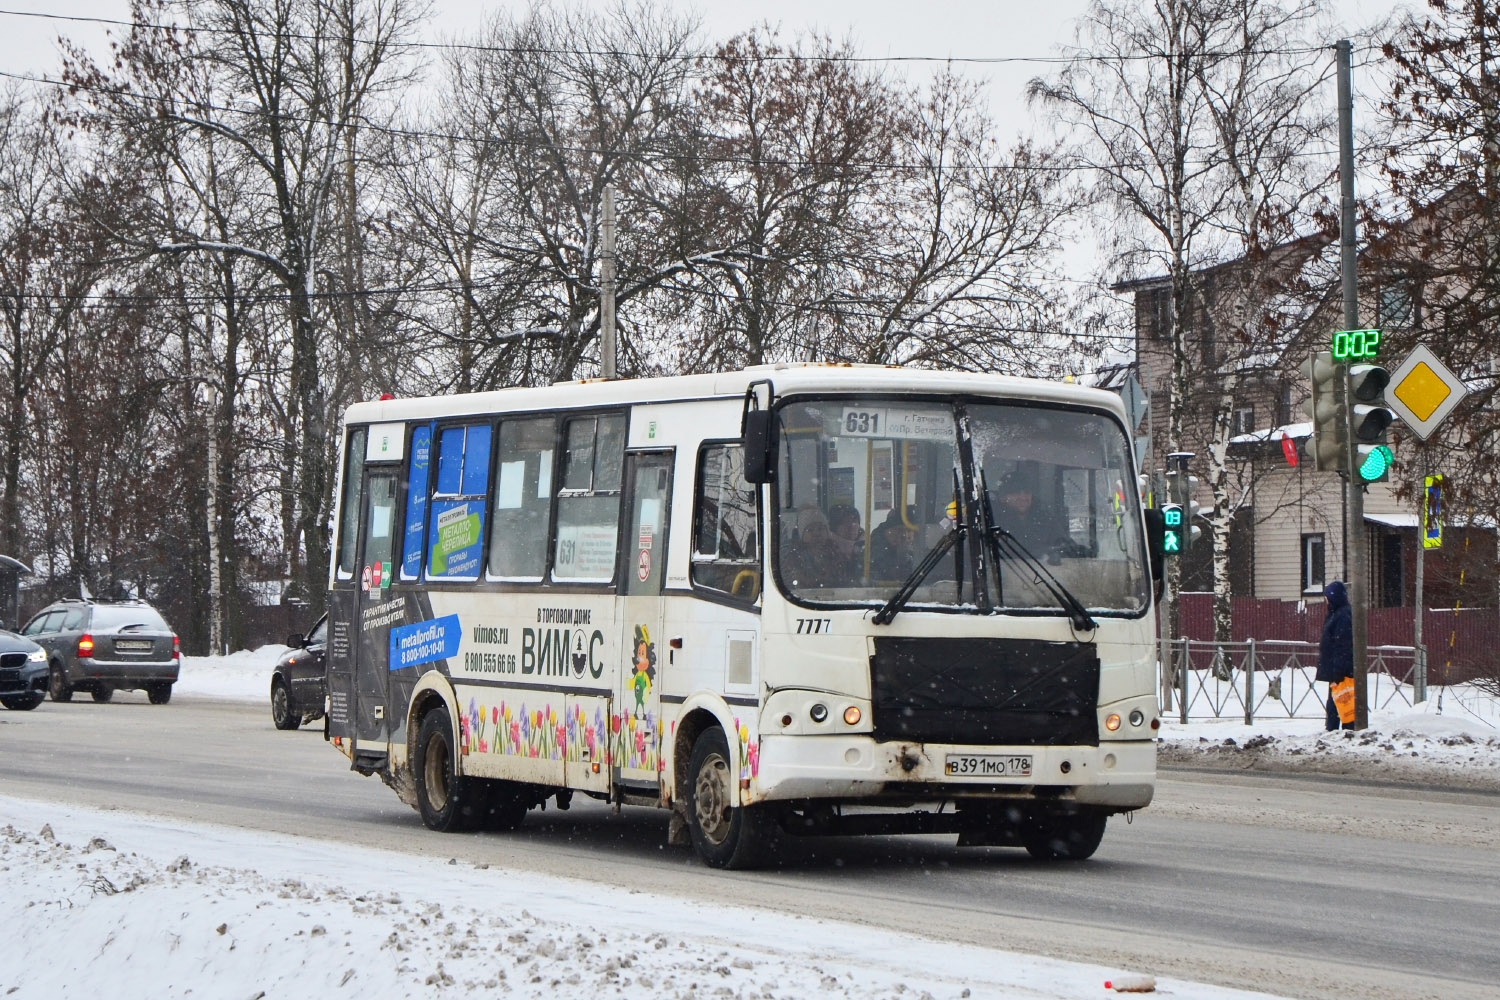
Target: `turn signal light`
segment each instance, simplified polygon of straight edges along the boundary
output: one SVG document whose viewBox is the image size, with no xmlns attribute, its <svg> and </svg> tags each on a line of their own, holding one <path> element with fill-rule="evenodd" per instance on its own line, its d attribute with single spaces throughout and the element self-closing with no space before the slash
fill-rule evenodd
<svg viewBox="0 0 1500 1000">
<path fill-rule="evenodd" d="M 843 719 L 846 725 L 853 726 L 858 724 L 863 716 L 858 706 L 849 706 L 844 710 Z"/>
<path fill-rule="evenodd" d="M 92 635 L 84 634 L 79 638 L 77 646 L 77 657 L 91 657 L 94 651 L 95 645 Z"/>
<path fill-rule="evenodd" d="M 1105 724 L 1106 729 L 1112 732 L 1119 730 L 1121 723 L 1121 716 L 1116 713 L 1112 713 L 1106 717 Z"/>
</svg>

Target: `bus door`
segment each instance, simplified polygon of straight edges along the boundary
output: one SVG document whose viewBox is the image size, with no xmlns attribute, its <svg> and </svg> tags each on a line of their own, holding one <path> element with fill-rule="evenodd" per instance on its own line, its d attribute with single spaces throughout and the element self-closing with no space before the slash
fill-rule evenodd
<svg viewBox="0 0 1500 1000">
<path fill-rule="evenodd" d="M 628 453 L 625 470 L 627 489 L 622 543 L 624 578 L 620 591 L 621 647 L 626 657 L 615 715 L 619 731 L 611 733 L 616 780 L 628 785 L 659 787 L 662 762 L 661 747 L 663 731 L 660 707 L 660 671 L 668 660 L 662 628 L 664 603 L 662 593 L 665 576 L 673 462 L 673 452 Z"/>
<path fill-rule="evenodd" d="M 404 598 L 391 599 L 390 587 L 394 570 L 394 536 L 396 512 L 396 471 L 389 467 L 373 469 L 367 466 L 364 473 L 364 509 L 361 516 L 358 550 L 354 627 L 357 641 L 352 644 L 354 661 L 354 701 L 353 712 L 355 739 L 353 754 L 354 764 L 382 762 L 388 752 L 390 722 L 388 649 L 391 626 L 403 624 L 404 618 L 390 611 L 404 606 Z"/>
</svg>

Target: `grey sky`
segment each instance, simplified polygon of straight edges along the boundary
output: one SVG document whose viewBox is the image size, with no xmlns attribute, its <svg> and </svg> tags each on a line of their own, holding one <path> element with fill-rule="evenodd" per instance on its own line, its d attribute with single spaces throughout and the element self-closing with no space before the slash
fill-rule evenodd
<svg viewBox="0 0 1500 1000">
<path fill-rule="evenodd" d="M 765 21 L 779 26 L 788 37 L 806 31 L 821 31 L 839 39 L 849 37 L 863 55 L 1022 59 L 1055 56 L 1059 45 L 1072 40 L 1072 21 L 1087 8 L 1089 0 L 933 0 L 923 3 L 895 0 L 668 0 L 672 7 L 700 12 L 708 38 L 725 38 Z M 56 37 L 63 33 L 103 53 L 104 31 L 100 26 L 27 17 L 0 13 L 0 70 L 15 73 L 53 72 L 57 64 Z M 1006 134 L 1030 132 L 1031 122 L 1020 93 L 1028 78 L 1047 71 L 1045 63 L 1018 62 L 968 67 L 966 72 L 991 80 L 992 114 Z M 462 36 L 477 28 L 487 13 L 507 6 L 520 9 L 526 4 L 489 0 L 433 0 L 434 15 L 427 31 L 435 37 Z M 128 16 L 128 0 L 12 0 L 4 8 L 58 15 L 123 19 Z M 1398 6 L 1396 0 L 1331 0 L 1329 10 L 1348 29 L 1386 14 Z M 925 76 L 932 68 L 930 64 L 893 65 L 892 70 Z"/>
</svg>

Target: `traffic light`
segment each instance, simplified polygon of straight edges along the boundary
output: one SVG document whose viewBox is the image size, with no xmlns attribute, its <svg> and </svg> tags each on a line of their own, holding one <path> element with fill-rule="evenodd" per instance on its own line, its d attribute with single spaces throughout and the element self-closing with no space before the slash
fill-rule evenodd
<svg viewBox="0 0 1500 1000">
<path fill-rule="evenodd" d="M 1379 365 L 1351 365 L 1349 372 L 1351 403 L 1350 424 L 1355 444 L 1355 471 L 1362 482 L 1386 481 L 1393 461 L 1393 452 L 1387 444 L 1387 429 L 1396 416 L 1391 409 L 1378 405 L 1390 380 L 1388 371 Z"/>
<path fill-rule="evenodd" d="M 1165 555 L 1180 555 L 1185 551 L 1183 517 L 1183 508 L 1175 503 L 1162 504 L 1161 510 L 1165 527 L 1162 544 L 1162 550 Z"/>
<path fill-rule="evenodd" d="M 1337 384 L 1344 371 L 1333 362 L 1332 352 L 1317 352 L 1299 368 L 1309 380 L 1311 395 L 1304 408 L 1312 422 L 1312 437 L 1310 448 L 1316 470 L 1322 471 L 1342 471 L 1346 465 L 1346 453 L 1344 429 L 1344 414 L 1338 400 Z"/>
<path fill-rule="evenodd" d="M 1196 524 L 1202 508 L 1195 499 L 1199 483 L 1198 478 L 1172 470 L 1167 472 L 1168 484 L 1167 494 L 1172 502 L 1163 507 L 1169 534 L 1174 530 L 1174 521 L 1169 509 L 1176 508 L 1177 549 L 1168 550 L 1184 554 L 1190 550 L 1194 541 L 1201 537 L 1202 529 Z"/>
</svg>

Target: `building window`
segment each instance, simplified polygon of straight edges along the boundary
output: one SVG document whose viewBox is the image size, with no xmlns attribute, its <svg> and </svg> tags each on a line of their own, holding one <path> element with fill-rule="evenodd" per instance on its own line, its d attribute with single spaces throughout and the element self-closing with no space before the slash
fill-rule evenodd
<svg viewBox="0 0 1500 1000">
<path fill-rule="evenodd" d="M 1413 326 L 1414 312 L 1413 299 L 1410 286 L 1406 282 L 1395 281 L 1378 288 L 1376 295 L 1376 320 L 1379 327 L 1385 330 L 1402 330 L 1409 329 Z"/>
<path fill-rule="evenodd" d="M 1325 539 L 1322 533 L 1302 535 L 1301 543 L 1302 559 L 1302 590 L 1304 594 L 1321 594 L 1325 583 Z"/>
<path fill-rule="evenodd" d="M 1231 434 L 1235 436 L 1251 434 L 1256 430 L 1255 421 L 1255 411 L 1253 405 L 1247 404 L 1236 406 L 1233 412 Z"/>
</svg>

